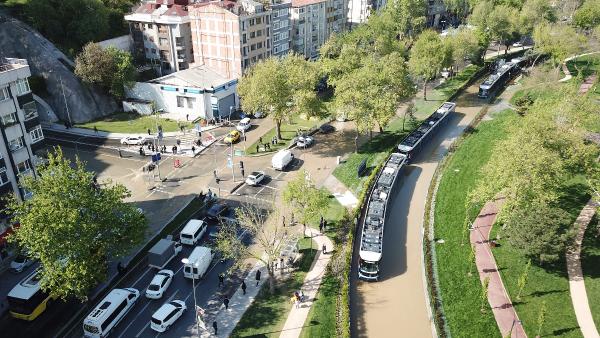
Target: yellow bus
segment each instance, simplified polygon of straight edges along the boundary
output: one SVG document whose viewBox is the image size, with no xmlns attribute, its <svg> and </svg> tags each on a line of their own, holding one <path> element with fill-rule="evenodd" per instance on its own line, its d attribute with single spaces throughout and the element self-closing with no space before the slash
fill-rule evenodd
<svg viewBox="0 0 600 338">
<path fill-rule="evenodd" d="M 40 289 L 41 270 L 39 268 L 16 285 L 9 293 L 7 297 L 9 305 L 9 310 L 12 316 L 16 318 L 28 321 L 32 321 L 45 311 L 49 302 L 54 299 L 54 298 Z"/>
</svg>

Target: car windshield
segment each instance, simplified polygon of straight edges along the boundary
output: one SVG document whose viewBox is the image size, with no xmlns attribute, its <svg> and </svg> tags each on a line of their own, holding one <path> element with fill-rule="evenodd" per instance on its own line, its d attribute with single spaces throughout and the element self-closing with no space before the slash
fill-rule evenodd
<svg viewBox="0 0 600 338">
<path fill-rule="evenodd" d="M 15 263 L 19 263 L 20 264 L 25 262 L 26 261 L 26 257 L 23 255 L 18 255 L 14 260 Z"/>
<path fill-rule="evenodd" d="M 152 323 L 156 324 L 157 325 L 161 325 L 162 323 L 163 322 L 153 317 L 151 319 Z"/>
<path fill-rule="evenodd" d="M 176 302 L 172 301 L 171 303 L 170 301 L 170 304 L 177 308 L 181 308 L 181 304 L 180 304 Z"/>
<path fill-rule="evenodd" d="M 160 289 L 159 285 L 154 284 L 150 284 L 152 285 L 149 285 L 148 290 L 153 291 L 158 291 Z"/>
<path fill-rule="evenodd" d="M 163 272 L 159 272 L 159 273 L 156 274 L 158 275 L 168 277 L 170 276 L 168 274 Z"/>
</svg>

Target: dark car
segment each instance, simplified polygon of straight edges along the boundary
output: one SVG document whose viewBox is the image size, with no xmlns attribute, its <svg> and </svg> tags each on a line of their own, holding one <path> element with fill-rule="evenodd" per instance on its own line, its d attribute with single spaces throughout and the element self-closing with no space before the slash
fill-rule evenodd
<svg viewBox="0 0 600 338">
<path fill-rule="evenodd" d="M 335 127 L 329 124 L 322 124 L 319 129 L 321 133 L 327 134 L 335 131 Z"/>
<path fill-rule="evenodd" d="M 223 203 L 216 203 L 210 207 L 207 212 L 207 218 L 215 220 L 219 218 L 225 214 L 228 209 L 227 205 Z"/>
</svg>

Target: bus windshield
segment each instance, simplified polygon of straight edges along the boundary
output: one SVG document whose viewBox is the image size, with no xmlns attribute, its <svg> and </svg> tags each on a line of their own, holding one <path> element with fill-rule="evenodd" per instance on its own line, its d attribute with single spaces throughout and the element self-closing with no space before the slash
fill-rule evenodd
<svg viewBox="0 0 600 338">
<path fill-rule="evenodd" d="M 372 273 L 378 272 L 378 264 L 376 263 L 364 261 L 361 260 L 360 265 L 360 270 L 365 272 Z"/>
</svg>

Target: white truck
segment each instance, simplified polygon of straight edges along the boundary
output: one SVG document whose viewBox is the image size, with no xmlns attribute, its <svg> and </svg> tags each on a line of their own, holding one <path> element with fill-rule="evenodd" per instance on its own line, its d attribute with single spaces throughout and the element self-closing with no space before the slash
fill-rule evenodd
<svg viewBox="0 0 600 338">
<path fill-rule="evenodd" d="M 272 158 L 272 166 L 275 170 L 279 170 L 282 171 L 291 163 L 294 158 L 294 156 L 290 150 L 284 149 L 285 150 L 281 150 L 275 154 Z"/>
<path fill-rule="evenodd" d="M 182 248 L 181 244 L 177 242 L 172 240 L 170 235 L 168 238 L 162 239 L 155 244 L 148 252 L 148 258 L 149 266 L 155 268 L 159 269 L 163 269 L 169 262 L 181 252 Z"/>
<path fill-rule="evenodd" d="M 196 246 L 192 252 L 185 262 L 184 267 L 184 277 L 197 279 L 203 277 L 210 266 L 211 263 L 214 256 L 214 253 L 210 247 Z"/>
</svg>

